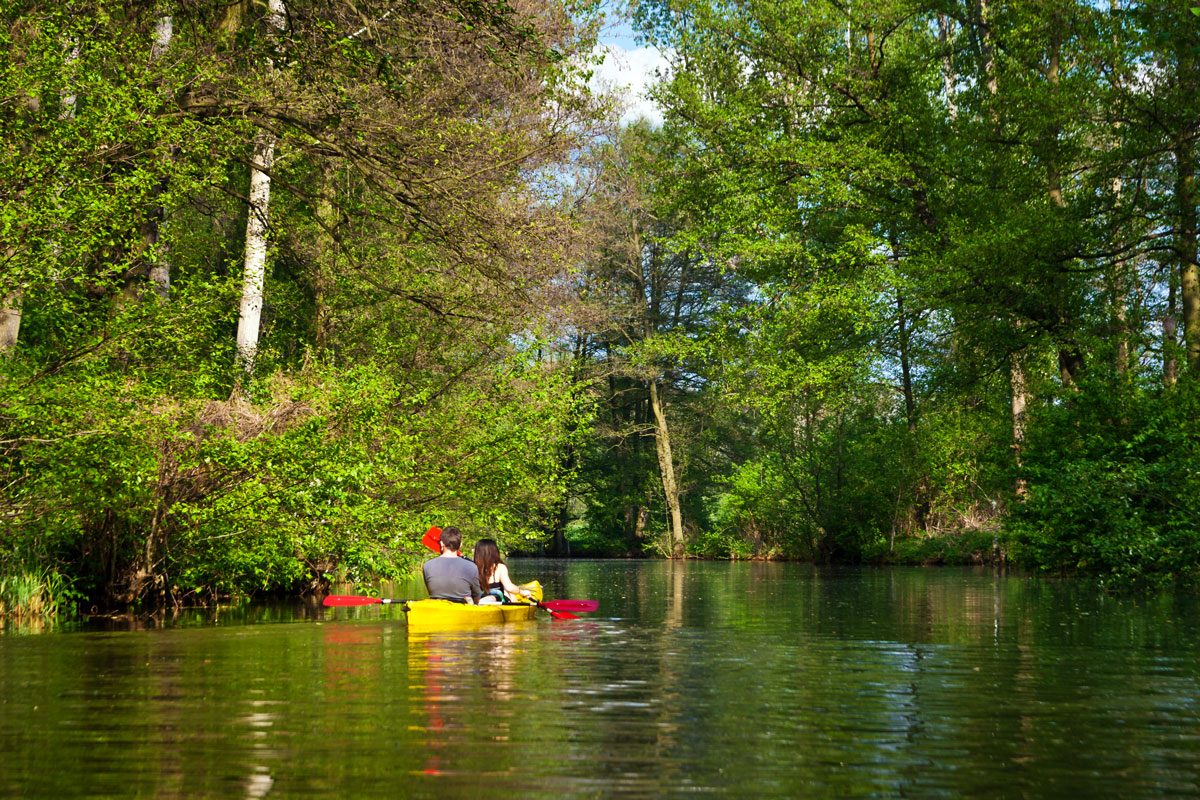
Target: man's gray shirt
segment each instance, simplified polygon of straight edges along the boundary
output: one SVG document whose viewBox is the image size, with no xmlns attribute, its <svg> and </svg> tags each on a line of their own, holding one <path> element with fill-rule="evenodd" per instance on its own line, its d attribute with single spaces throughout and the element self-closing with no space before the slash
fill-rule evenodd
<svg viewBox="0 0 1200 800">
<path fill-rule="evenodd" d="M 431 599 L 462 600 L 469 596 L 477 601 L 482 595 L 477 568 L 474 562 L 458 557 L 448 557 L 440 556 L 427 561 L 423 567 L 424 580 Z"/>
</svg>

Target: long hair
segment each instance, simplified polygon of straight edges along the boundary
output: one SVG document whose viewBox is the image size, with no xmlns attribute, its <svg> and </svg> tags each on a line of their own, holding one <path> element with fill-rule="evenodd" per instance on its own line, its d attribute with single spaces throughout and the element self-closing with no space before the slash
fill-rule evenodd
<svg viewBox="0 0 1200 800">
<path fill-rule="evenodd" d="M 497 543 L 489 538 L 482 538 L 476 544 L 474 550 L 474 561 L 479 572 L 480 585 L 485 594 L 488 589 L 489 579 L 496 568 L 502 561 Z"/>
</svg>

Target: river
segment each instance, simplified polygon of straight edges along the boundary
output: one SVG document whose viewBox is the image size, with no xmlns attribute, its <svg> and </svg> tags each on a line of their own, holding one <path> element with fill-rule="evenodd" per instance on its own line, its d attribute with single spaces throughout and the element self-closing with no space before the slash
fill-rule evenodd
<svg viewBox="0 0 1200 800">
<path fill-rule="evenodd" d="M 0 795 L 8 797 L 273 797 L 306 798 L 566 796 L 919 797 L 1151 797 L 1200 794 L 1200 606 L 1195 598 L 1112 599 L 1085 583 L 958 569 L 826 569 L 794 564 L 689 562 L 513 560 L 509 565 L 516 580 L 542 579 L 549 598 L 596 599 L 601 610 L 578 621 L 539 619 L 492 629 L 410 635 L 401 609 L 377 606 L 330 610 L 300 603 L 196 613 L 143 625 L 86 623 L 47 634 L 0 634 Z"/>
</svg>

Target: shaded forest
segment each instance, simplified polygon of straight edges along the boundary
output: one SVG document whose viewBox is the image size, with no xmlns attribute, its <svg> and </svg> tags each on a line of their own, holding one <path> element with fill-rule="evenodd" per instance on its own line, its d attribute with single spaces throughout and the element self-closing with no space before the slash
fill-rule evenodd
<svg viewBox="0 0 1200 800">
<path fill-rule="evenodd" d="M 265 592 L 320 592 L 334 579 L 363 583 L 407 574 L 424 558 L 419 537 L 433 523 L 499 539 L 508 549 L 563 554 L 782 558 L 834 562 L 1012 561 L 1032 569 L 1089 576 L 1110 587 L 1192 585 L 1200 575 L 1200 274 L 1197 263 L 1200 10 L 1175 2 L 872 0 L 860 3 L 643 0 L 629 10 L 638 32 L 671 62 L 653 90 L 665 123 L 619 126 L 617 101 L 589 87 L 604 10 L 560 0 L 176 1 L 56 4 L 5 2 L 0 61 L 0 237 L 4 255 L 0 278 L 0 613 L 201 602 Z"/>
</svg>

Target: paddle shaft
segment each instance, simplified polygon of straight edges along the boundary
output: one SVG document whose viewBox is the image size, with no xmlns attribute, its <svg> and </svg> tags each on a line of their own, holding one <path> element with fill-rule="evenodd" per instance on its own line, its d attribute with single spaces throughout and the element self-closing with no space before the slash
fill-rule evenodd
<svg viewBox="0 0 1200 800">
<path fill-rule="evenodd" d="M 579 619 L 578 616 L 569 612 L 555 610 L 542 603 L 538 602 L 534 604 L 540 608 L 547 611 L 555 619 Z"/>
<path fill-rule="evenodd" d="M 375 604 L 397 604 L 401 605 L 413 602 L 409 600 L 370 597 L 364 596 L 338 595 L 329 595 L 323 600 L 323 605 L 327 607 L 336 607 L 361 606 Z"/>
</svg>

